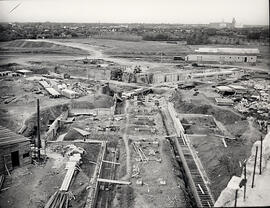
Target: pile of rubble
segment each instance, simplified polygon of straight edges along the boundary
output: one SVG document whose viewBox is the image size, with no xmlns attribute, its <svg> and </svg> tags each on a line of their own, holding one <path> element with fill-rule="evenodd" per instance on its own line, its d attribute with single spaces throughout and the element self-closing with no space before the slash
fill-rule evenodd
<svg viewBox="0 0 270 208">
<path fill-rule="evenodd" d="M 82 83 L 77 82 L 75 83 L 71 86 L 71 90 L 72 90 L 80 94 L 81 95 L 87 95 L 88 93 L 88 89 L 85 87 L 80 84 Z"/>
</svg>

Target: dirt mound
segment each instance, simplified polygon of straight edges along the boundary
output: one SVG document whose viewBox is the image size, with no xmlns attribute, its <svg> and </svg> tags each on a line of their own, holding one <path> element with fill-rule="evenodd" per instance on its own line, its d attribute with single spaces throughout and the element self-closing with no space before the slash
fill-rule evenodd
<svg viewBox="0 0 270 208">
<path fill-rule="evenodd" d="M 66 141 L 80 140 L 83 140 L 84 138 L 80 133 L 72 128 L 72 130 L 71 128 L 65 136 L 64 139 Z"/>
<path fill-rule="evenodd" d="M 71 103 L 71 107 L 74 108 L 90 109 L 99 108 L 108 108 L 112 106 L 113 104 L 113 98 L 111 96 L 103 95 L 96 95 L 93 97 L 89 98 L 85 100 L 77 101 L 78 100 L 73 100 Z"/>
<path fill-rule="evenodd" d="M 211 115 L 213 116 L 219 121 L 226 125 L 229 124 L 233 124 L 238 121 L 240 121 L 242 120 L 242 116 L 239 115 L 230 110 L 229 110 L 211 105 L 194 103 L 189 102 L 185 101 L 178 97 L 179 98 L 174 98 L 174 104 L 177 111 L 177 112 L 181 113 L 196 114 L 202 114 Z"/>
<path fill-rule="evenodd" d="M 14 118 L 13 120 L 9 112 L 7 111 L 9 110 L 3 109 L 0 108 L 0 125 L 5 127 L 11 130 L 15 131 L 17 127 L 17 124 L 15 120 L 14 122 Z"/>
<path fill-rule="evenodd" d="M 63 112 L 67 110 L 68 110 L 68 104 L 61 104 L 59 105 L 58 105 L 51 107 L 44 108 L 40 110 L 40 124 L 41 132 L 44 132 L 48 130 L 48 125 L 52 122 Z M 23 133 L 24 136 L 29 137 L 35 135 L 36 135 L 37 127 L 37 115 L 35 112 L 31 117 L 26 120 L 24 125 L 27 127 Z"/>
</svg>

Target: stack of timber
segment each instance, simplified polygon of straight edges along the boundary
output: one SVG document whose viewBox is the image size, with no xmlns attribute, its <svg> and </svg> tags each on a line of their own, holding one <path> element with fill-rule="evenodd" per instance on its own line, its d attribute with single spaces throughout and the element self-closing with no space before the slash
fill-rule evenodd
<svg viewBox="0 0 270 208">
<path fill-rule="evenodd" d="M 66 166 L 67 172 L 60 188 L 60 189 L 53 194 L 45 206 L 45 208 L 68 208 L 69 199 L 71 198 L 70 195 L 72 196 L 71 192 L 68 192 L 74 173 L 76 169 L 79 169 L 79 163 L 81 159 L 81 155 L 80 153 L 76 153 L 69 157 L 69 161 L 66 164 Z"/>
<path fill-rule="evenodd" d="M 72 178 L 76 169 L 77 169 L 77 164 L 78 166 L 80 159 L 81 161 L 81 155 L 79 154 L 75 154 L 72 156 L 70 156 L 69 160 L 66 165 L 67 172 L 64 179 L 62 184 L 59 190 L 62 191 L 68 191 L 68 189 L 70 185 Z"/>
<path fill-rule="evenodd" d="M 66 192 L 60 191 L 59 190 L 55 192 L 51 197 L 47 203 L 44 208 L 68 208 L 69 204 L 69 200 L 70 196 L 69 198 L 70 193 L 68 192 Z"/>
</svg>

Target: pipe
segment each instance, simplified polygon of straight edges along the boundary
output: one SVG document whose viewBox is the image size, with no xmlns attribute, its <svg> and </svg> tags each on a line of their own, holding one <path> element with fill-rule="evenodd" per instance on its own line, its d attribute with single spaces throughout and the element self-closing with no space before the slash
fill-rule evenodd
<svg viewBox="0 0 270 208">
<path fill-rule="evenodd" d="M 246 186 L 247 182 L 246 175 L 246 161 L 244 164 L 244 178 L 245 182 L 244 187 L 244 200 L 245 202 L 246 194 Z"/>
<path fill-rule="evenodd" d="M 259 166 L 260 170 L 259 174 L 261 175 L 262 173 L 262 156 L 263 142 L 263 138 L 261 134 L 261 138 L 260 151 L 260 168 Z"/>
</svg>

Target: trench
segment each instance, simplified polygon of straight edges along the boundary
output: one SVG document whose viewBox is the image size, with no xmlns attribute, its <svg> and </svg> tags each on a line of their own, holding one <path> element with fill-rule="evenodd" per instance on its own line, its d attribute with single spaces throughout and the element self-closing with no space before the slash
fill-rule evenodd
<svg viewBox="0 0 270 208">
<path fill-rule="evenodd" d="M 180 180 L 184 182 L 185 187 L 183 188 L 181 188 L 184 194 L 184 197 L 186 201 L 186 207 L 197 207 L 194 196 L 193 195 L 188 183 L 188 179 L 187 177 L 178 153 L 174 143 L 172 139 L 167 139 L 168 143 L 169 141 L 169 146 L 171 150 L 172 158 L 174 158 L 174 164 L 173 164 L 177 170 L 179 170 L 181 174 L 177 175 L 176 177 Z M 165 117 L 163 112 L 159 109 L 159 112 L 161 116 L 163 125 L 167 136 L 169 136 L 169 133 L 167 125 L 165 121 Z"/>
</svg>

